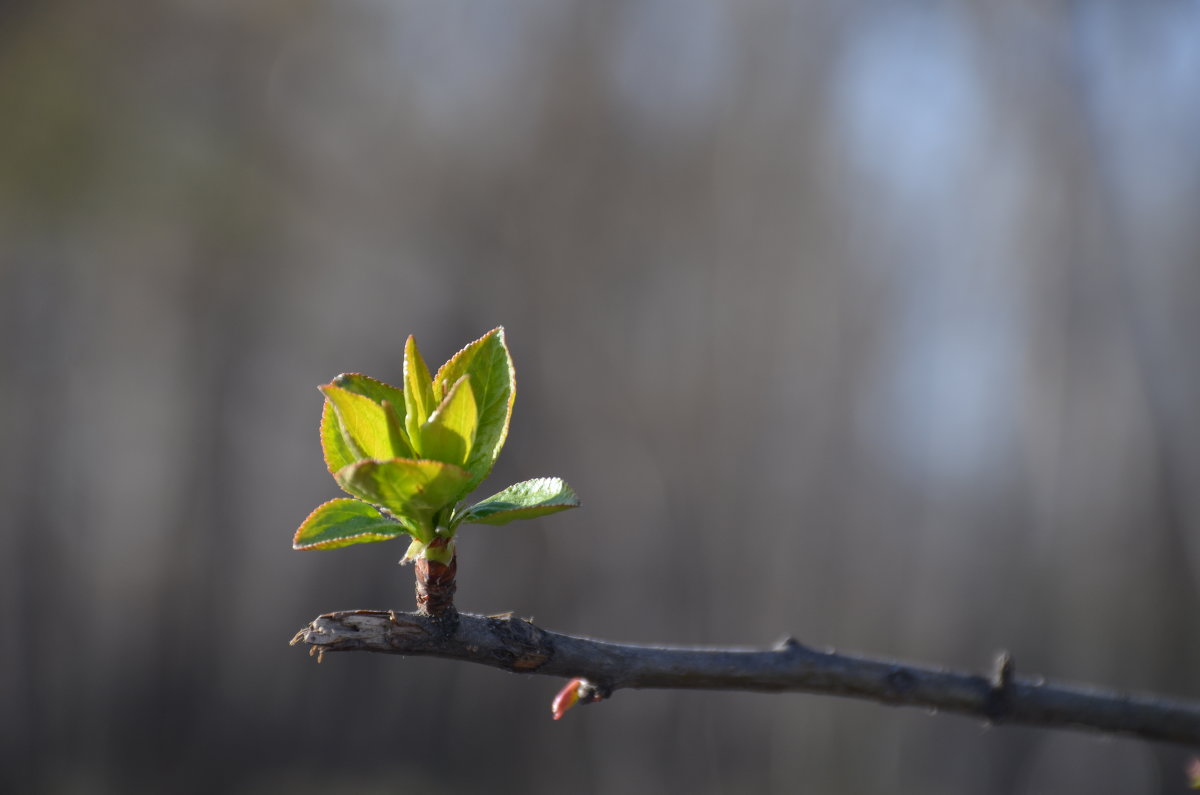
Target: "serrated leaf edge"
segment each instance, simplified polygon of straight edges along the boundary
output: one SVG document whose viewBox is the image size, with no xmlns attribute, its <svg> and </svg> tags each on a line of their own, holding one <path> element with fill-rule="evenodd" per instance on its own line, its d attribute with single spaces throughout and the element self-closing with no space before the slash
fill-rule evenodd
<svg viewBox="0 0 1200 795">
<path fill-rule="evenodd" d="M 410 334 L 406 341 L 403 355 L 402 382 L 405 399 L 405 413 L 404 422 L 410 438 L 419 435 L 419 429 L 437 407 L 437 399 L 433 384 L 433 378 L 415 340 L 415 336 Z M 427 382 L 429 406 L 425 406 L 425 397 L 424 390 L 418 388 Z M 414 452 L 421 453 L 414 444 Z M 414 368 L 419 368 L 419 374 L 414 372 Z"/>
<path fill-rule="evenodd" d="M 488 524 L 467 518 L 473 509 L 497 497 L 506 491 L 519 485 L 536 481 L 555 481 L 572 496 L 561 502 L 544 502 L 534 505 L 522 506 L 496 511 L 488 514 L 486 518 L 508 514 L 531 509 L 550 508 L 566 509 L 579 507 L 581 503 L 575 490 L 563 478 L 556 476 L 538 476 L 511 484 L 498 492 L 475 503 L 456 513 L 451 522 L 451 527 L 456 528 L 463 523 L 478 524 Z M 541 518 L 539 516 L 529 518 Z"/>
<path fill-rule="evenodd" d="M 347 447 L 358 456 L 358 460 L 372 458 L 363 447 L 362 440 L 357 439 L 348 425 L 345 417 L 333 396 L 340 393 L 351 397 L 351 404 L 359 400 L 365 400 L 368 404 L 377 408 L 383 416 L 386 445 L 390 448 L 394 447 L 394 438 L 389 426 L 386 408 L 379 402 L 370 397 L 353 391 L 332 382 L 318 387 L 328 402 L 331 404 Z M 337 390 L 332 393 L 325 390 Z"/>
<path fill-rule="evenodd" d="M 502 325 L 496 327 L 482 335 L 478 338 L 466 344 L 452 355 L 441 365 L 432 378 L 436 397 L 437 387 L 442 378 L 442 374 L 450 364 L 472 347 L 479 346 L 490 337 L 494 335 L 499 337 L 500 342 L 507 350 L 504 328 Z M 440 403 L 442 397 L 438 395 L 438 402 Z"/>
<path fill-rule="evenodd" d="M 318 424 L 318 434 L 322 452 L 322 456 L 327 470 L 331 475 L 335 475 L 337 470 L 333 469 L 330 465 L 330 452 L 326 444 L 326 439 L 324 431 L 326 412 L 331 416 L 338 436 L 344 440 L 344 431 L 341 426 L 341 422 L 337 415 L 336 410 L 330 401 L 323 396 L 323 404 L 321 418 Z M 354 453 L 350 449 L 348 452 Z"/>
<path fill-rule="evenodd" d="M 309 544 L 299 545 L 297 540 L 305 525 L 320 511 L 333 503 L 345 502 L 358 503 L 368 506 L 378 511 L 377 507 L 363 500 L 356 498 L 334 498 L 318 505 L 302 521 L 293 535 L 293 549 L 302 551 L 313 549 L 319 549 L 329 544 L 355 538 L 360 538 L 366 536 L 379 536 L 379 540 L 390 540 L 400 535 L 411 535 L 410 531 L 401 524 L 395 523 L 398 530 L 397 535 L 388 535 L 372 532 L 367 532 L 346 536 L 342 536 L 337 539 Z M 388 521 L 386 517 L 380 514 L 381 521 Z"/>
<path fill-rule="evenodd" d="M 487 332 L 477 339 L 467 344 L 457 351 L 439 367 L 433 378 L 434 395 L 439 401 L 443 398 L 438 393 L 439 387 L 444 386 L 444 373 L 450 364 L 472 347 L 482 346 L 489 337 L 496 336 L 505 354 L 505 361 L 511 385 L 506 407 L 503 428 L 491 449 L 487 451 L 488 466 L 471 482 L 471 492 L 490 475 L 505 443 L 510 429 L 518 383 L 511 352 L 508 348 L 504 326 L 500 325 Z M 480 417 L 495 403 L 477 405 L 477 410 Z M 474 450 L 472 444 L 472 451 L 468 455 L 468 463 Z"/>
<path fill-rule="evenodd" d="M 505 522 L 498 523 L 487 521 L 497 517 L 504 517 L 524 511 L 534 511 L 541 510 L 545 512 L 525 517 L 513 517 L 508 520 L 535 519 L 550 515 L 559 511 L 580 507 L 578 502 L 571 503 L 562 503 L 542 504 L 534 506 L 527 506 L 496 511 L 488 514 L 484 517 L 474 519 L 467 516 L 467 512 L 463 511 L 463 519 L 456 519 L 455 528 L 464 524 L 481 524 L 485 525 L 504 524 Z"/>
<path fill-rule="evenodd" d="M 339 379 L 360 378 L 385 388 L 395 390 L 403 395 L 404 390 L 403 386 L 397 387 L 397 386 L 359 372 L 339 373 L 325 385 L 338 387 L 347 391 L 352 391 L 338 383 Z M 359 393 L 354 393 L 372 400 L 374 399 Z"/>
<path fill-rule="evenodd" d="M 404 536 L 410 536 L 407 531 L 402 530 L 395 535 L 387 535 L 371 532 L 367 532 L 339 537 L 335 539 L 304 545 L 297 545 L 294 541 L 292 549 L 300 551 L 316 550 L 346 546 L 355 539 L 370 537 L 377 541 L 389 541 Z"/>
</svg>

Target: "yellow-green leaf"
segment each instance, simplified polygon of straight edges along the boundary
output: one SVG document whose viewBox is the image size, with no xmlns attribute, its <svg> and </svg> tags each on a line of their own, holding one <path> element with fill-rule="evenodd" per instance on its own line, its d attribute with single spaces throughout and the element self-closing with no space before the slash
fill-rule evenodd
<svg viewBox="0 0 1200 795">
<path fill-rule="evenodd" d="M 339 420 L 331 402 L 326 400 L 323 407 L 320 429 L 320 435 L 323 453 L 329 473 L 334 474 L 342 468 L 359 460 L 362 456 L 350 447 L 344 434 Z"/>
<path fill-rule="evenodd" d="M 343 373 L 332 380 L 332 385 L 371 399 L 376 403 L 382 404 L 386 400 L 399 407 L 404 407 L 404 393 L 402 389 L 358 373 Z"/>
<path fill-rule="evenodd" d="M 404 390 L 358 373 L 340 374 L 333 380 L 332 385 L 368 398 L 385 408 L 385 418 L 388 423 L 389 437 L 398 457 L 416 457 L 416 453 L 410 441 L 404 423 L 404 416 L 406 401 Z M 395 426 L 388 415 L 387 407 L 390 404 L 399 421 Z"/>
<path fill-rule="evenodd" d="M 409 442 L 408 435 L 404 428 L 404 422 L 395 405 L 390 400 L 384 400 L 381 404 L 384 414 L 388 432 L 389 441 L 393 450 L 397 451 L 397 457 L 414 457 L 413 449 Z"/>
<path fill-rule="evenodd" d="M 519 519 L 528 519 L 546 515 L 578 506 L 579 500 L 573 489 L 558 477 L 546 477 L 533 479 L 515 484 L 467 509 L 454 518 L 453 525 L 464 522 L 500 525 Z"/>
<path fill-rule="evenodd" d="M 430 460 L 396 459 L 384 461 L 367 459 L 350 465 L 336 473 L 337 482 L 347 493 L 385 509 L 403 520 L 407 520 L 429 537 L 421 539 L 427 542 L 432 536 L 434 515 L 452 505 L 463 495 L 471 476 L 466 470 L 451 464 Z"/>
<path fill-rule="evenodd" d="M 472 476 L 471 489 L 483 480 L 491 470 L 502 448 L 507 435 L 515 393 L 515 376 L 511 357 L 505 343 L 503 327 L 499 327 L 463 348 L 440 368 L 433 381 L 434 396 L 444 396 L 463 375 L 471 375 L 470 386 L 479 413 L 475 437 L 466 461 L 466 467 Z"/>
<path fill-rule="evenodd" d="M 367 397 L 331 384 L 319 387 L 328 400 L 332 403 L 349 450 L 361 457 L 380 459 L 390 459 L 404 454 L 409 451 L 395 449 L 393 436 L 389 431 L 386 413 L 382 405 Z"/>
<path fill-rule="evenodd" d="M 358 500 L 341 498 L 322 504 L 305 519 L 294 536 L 293 548 L 298 550 L 329 549 L 359 543 L 389 540 L 407 533 L 401 525 L 382 516 L 376 508 Z"/>
<path fill-rule="evenodd" d="M 434 395 L 430 372 L 417 347 L 414 336 L 410 335 L 406 342 L 404 356 L 404 401 L 406 430 L 418 454 L 427 455 L 421 448 L 420 429 L 437 407 L 437 400 Z"/>
<path fill-rule="evenodd" d="M 441 403 L 419 430 L 419 444 L 426 458 L 454 464 L 461 466 L 466 463 L 474 441 L 478 417 L 478 412 L 470 382 L 470 375 L 463 375 L 450 389 Z"/>
</svg>

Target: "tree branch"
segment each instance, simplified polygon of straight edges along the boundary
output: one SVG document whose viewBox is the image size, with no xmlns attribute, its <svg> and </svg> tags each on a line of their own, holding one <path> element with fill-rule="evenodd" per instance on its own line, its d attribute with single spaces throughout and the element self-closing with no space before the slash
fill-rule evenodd
<svg viewBox="0 0 1200 795">
<path fill-rule="evenodd" d="M 512 672 L 584 679 L 581 692 L 584 701 L 603 699 L 620 688 L 658 688 L 804 692 L 866 699 L 892 705 L 914 706 L 976 717 L 989 722 L 1091 730 L 1200 747 L 1200 703 L 1058 684 L 1014 676 L 1012 659 L 1002 654 L 991 677 L 811 649 L 789 638 L 770 650 L 682 648 L 621 644 L 550 632 L 509 614 L 494 616 L 459 614 L 439 618 L 413 613 L 359 610 L 322 614 L 297 634 L 291 643 L 306 643 L 319 658 L 327 651 L 368 651 L 417 656 L 433 656 L 484 664 Z"/>
</svg>

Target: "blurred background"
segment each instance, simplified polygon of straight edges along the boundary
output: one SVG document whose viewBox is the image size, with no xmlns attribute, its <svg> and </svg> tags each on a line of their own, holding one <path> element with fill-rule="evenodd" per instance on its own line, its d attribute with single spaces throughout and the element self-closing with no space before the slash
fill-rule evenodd
<svg viewBox="0 0 1200 795">
<path fill-rule="evenodd" d="M 1200 698 L 1200 356 L 1200 6 L 1193 2 L 736 2 L 729 0 L 415 2 L 174 0 L 121 6 L 59 0 L 0 5 L 0 745 L 0 788 L 7 792 L 1126 793 L 1183 791 L 1185 751 L 1117 738 L 982 725 L 977 721 L 819 696 L 627 691 L 552 723 L 548 704 L 562 682 L 445 661 L 331 654 L 320 667 L 286 641 L 320 611 L 413 606 L 400 541 L 311 554 L 291 551 L 291 533 L 315 505 L 338 494 L 318 449 L 319 384 L 346 370 L 399 382 L 404 337 L 413 332 L 434 365 L 495 325 L 506 325 L 520 383 L 509 444 L 481 495 L 528 476 L 560 474 L 583 496 L 583 509 L 511 528 L 468 527 L 461 536 L 458 605 L 469 612 L 516 611 L 551 629 L 622 641 L 765 646 L 790 633 L 807 644 L 985 671 L 997 650 L 1011 650 L 1019 673 Z"/>
</svg>

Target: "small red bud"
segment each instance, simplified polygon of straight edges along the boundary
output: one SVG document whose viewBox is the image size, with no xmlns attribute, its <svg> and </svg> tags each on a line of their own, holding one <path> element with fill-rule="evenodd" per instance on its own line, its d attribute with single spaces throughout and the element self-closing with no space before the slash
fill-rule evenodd
<svg viewBox="0 0 1200 795">
<path fill-rule="evenodd" d="M 559 720 L 567 711 L 578 703 L 580 699 L 580 690 L 585 683 L 584 679 L 576 678 L 569 681 L 553 700 L 551 707 L 554 720 Z"/>
</svg>

